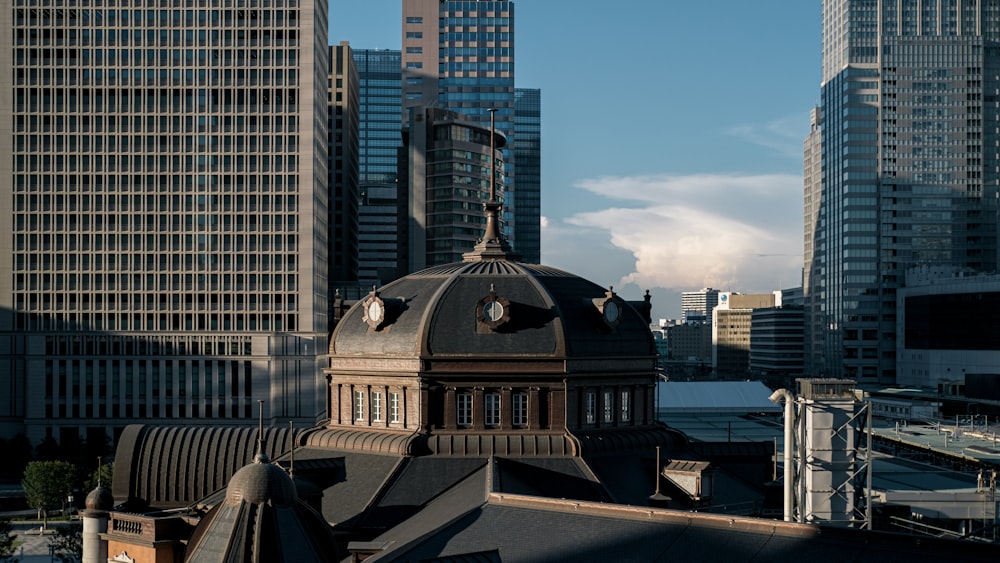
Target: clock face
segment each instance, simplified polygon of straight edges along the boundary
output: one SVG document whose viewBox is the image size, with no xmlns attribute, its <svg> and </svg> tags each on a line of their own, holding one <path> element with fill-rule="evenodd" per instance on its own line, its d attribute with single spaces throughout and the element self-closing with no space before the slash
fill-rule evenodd
<svg viewBox="0 0 1000 563">
<path fill-rule="evenodd" d="M 496 322 L 502 319 L 504 312 L 504 307 L 499 301 L 490 301 L 483 306 L 483 316 L 488 321 Z"/>
<path fill-rule="evenodd" d="M 604 307 L 604 316 L 607 322 L 612 323 L 617 322 L 619 318 L 620 312 L 618 305 L 613 301 L 608 301 Z"/>
<path fill-rule="evenodd" d="M 383 312 L 381 304 L 376 301 L 372 301 L 368 306 L 367 311 L 368 319 L 372 321 L 377 322 L 381 321 Z"/>
</svg>

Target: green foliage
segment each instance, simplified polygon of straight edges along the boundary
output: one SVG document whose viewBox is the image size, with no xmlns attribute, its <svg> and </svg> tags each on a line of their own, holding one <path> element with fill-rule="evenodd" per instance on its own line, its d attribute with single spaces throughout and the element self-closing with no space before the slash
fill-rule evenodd
<svg viewBox="0 0 1000 563">
<path fill-rule="evenodd" d="M 51 539 L 51 545 L 55 546 L 53 552 L 55 559 L 61 563 L 78 563 L 81 561 L 83 548 L 82 541 L 82 525 L 78 523 L 72 523 L 68 525 L 55 527 L 56 531 L 56 535 Z"/>
<path fill-rule="evenodd" d="M 72 464 L 62 461 L 37 461 L 29 463 L 25 469 L 22 485 L 29 506 L 43 510 L 56 506 L 61 506 L 63 502 L 72 491 L 75 483 L 76 469 Z"/>
<path fill-rule="evenodd" d="M 14 541 L 16 537 L 13 531 L 13 528 L 9 520 L 4 519 L 0 519 L 0 561 L 9 561 L 16 563 L 17 559 L 11 559 L 15 552 L 15 548 Z"/>
</svg>

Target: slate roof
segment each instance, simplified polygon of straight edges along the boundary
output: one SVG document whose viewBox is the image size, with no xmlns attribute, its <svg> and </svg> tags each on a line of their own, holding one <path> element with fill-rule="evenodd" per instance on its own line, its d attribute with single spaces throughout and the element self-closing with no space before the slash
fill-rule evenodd
<svg viewBox="0 0 1000 563">
<path fill-rule="evenodd" d="M 904 560 L 910 563 L 950 560 L 973 561 L 995 561 L 1000 549 L 993 545 L 839 528 L 834 528 L 759 519 L 659 509 L 551 499 L 494 493 L 482 505 L 444 522 L 432 532 L 396 529 L 377 539 L 390 548 L 366 561 L 452 561 L 475 560 L 484 553 L 504 562 L 587 561 L 645 562 L 668 561 L 808 561 L 812 563 L 855 561 Z"/>
<path fill-rule="evenodd" d="M 607 289 L 582 278 L 554 268 L 505 260 L 486 260 L 450 264 L 430 268 L 394 281 L 379 290 L 379 295 L 386 303 L 386 321 L 376 330 L 363 321 L 363 301 L 352 307 L 338 323 L 331 339 L 331 365 L 335 368 L 337 357 L 472 358 L 655 358 L 656 351 L 644 315 L 619 298 L 622 315 L 617 327 L 611 328 L 604 323 L 593 300 L 605 297 Z M 495 330 L 477 329 L 476 306 L 479 300 L 489 295 L 492 286 L 497 295 L 509 301 L 510 321 Z"/>
<path fill-rule="evenodd" d="M 188 506 L 227 486 L 229 480 L 236 471 L 251 461 L 256 450 L 257 428 L 250 426 L 170 426 L 128 425 L 123 432 L 117 446 L 112 491 L 116 504 L 127 503 L 131 510 L 166 509 Z M 263 450 L 275 458 L 291 449 L 292 434 L 288 428 L 264 430 Z"/>
</svg>

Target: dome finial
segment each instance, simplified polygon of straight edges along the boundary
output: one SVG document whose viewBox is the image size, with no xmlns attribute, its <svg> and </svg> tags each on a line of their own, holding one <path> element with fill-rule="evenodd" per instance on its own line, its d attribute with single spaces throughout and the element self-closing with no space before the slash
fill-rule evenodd
<svg viewBox="0 0 1000 563">
<path fill-rule="evenodd" d="M 476 245 L 473 251 L 463 254 L 464 261 L 478 261 L 490 259 L 497 260 L 515 259 L 520 257 L 514 254 L 502 233 L 501 218 L 502 204 L 498 201 L 496 191 L 496 173 L 497 169 L 496 150 L 495 115 L 497 108 L 489 108 L 490 118 L 490 152 L 489 156 L 490 170 L 490 188 L 488 201 L 484 202 L 484 210 L 486 221 L 484 236 Z"/>
<path fill-rule="evenodd" d="M 263 400 L 258 400 L 259 410 L 258 436 L 257 439 L 257 452 L 253 459 L 253 463 L 267 463 L 270 461 L 263 449 Z"/>
</svg>

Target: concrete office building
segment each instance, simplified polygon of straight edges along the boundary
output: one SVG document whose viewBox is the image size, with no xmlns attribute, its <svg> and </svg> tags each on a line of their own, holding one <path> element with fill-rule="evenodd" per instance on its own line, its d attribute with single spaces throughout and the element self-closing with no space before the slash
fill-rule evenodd
<svg viewBox="0 0 1000 563">
<path fill-rule="evenodd" d="M 682 292 L 682 322 L 693 321 L 706 321 L 711 324 L 712 315 L 712 311 L 719 302 L 719 290 L 711 288 L 704 288 L 697 291 L 688 291 Z"/>
<path fill-rule="evenodd" d="M 782 306 L 754 309 L 751 314 L 749 368 L 753 377 L 781 387 L 791 387 L 803 373 L 803 351 L 804 347 L 803 328 L 803 308 L 799 305 L 790 305 L 782 296 Z"/>
<path fill-rule="evenodd" d="M 328 98 L 329 108 L 328 135 L 330 163 L 328 172 L 330 195 L 328 224 L 329 228 L 329 256 L 330 272 L 328 279 L 332 287 L 340 287 L 346 283 L 350 284 L 358 280 L 359 182 L 359 138 L 360 120 L 359 77 L 352 50 L 347 41 L 330 47 L 331 74 L 328 85 Z"/>
<path fill-rule="evenodd" d="M 528 114 L 521 119 L 516 118 L 519 95 L 515 88 L 515 1 L 476 0 L 470 1 L 402 0 L 403 27 L 402 34 L 404 107 L 438 107 L 462 113 L 484 125 L 490 121 L 489 108 L 495 109 L 495 127 L 508 141 L 503 153 L 505 164 L 505 182 L 498 188 L 504 204 L 504 232 L 516 252 L 530 259 L 540 255 L 540 246 L 535 234 L 540 220 L 540 153 L 535 120 L 540 121 L 540 97 L 528 90 L 520 94 L 521 106 Z M 525 173 L 526 181 L 522 188 L 517 163 L 522 154 L 528 160 Z M 523 129 L 527 137 L 522 147 L 516 133 Z M 517 228 L 528 229 L 523 241 Z M 530 222 L 532 227 L 521 227 Z"/>
<path fill-rule="evenodd" d="M 1000 110 L 994 99 L 1000 83 L 1000 3 L 995 0 L 873 2 L 865 0 L 823 0 L 823 59 L 821 104 L 806 146 L 806 239 L 805 266 L 809 339 L 809 375 L 853 379 L 863 383 L 891 383 L 897 380 L 896 358 L 897 296 L 906 269 L 920 264 L 947 265 L 987 272 L 997 271 L 997 206 L 1000 159 Z"/>
<path fill-rule="evenodd" d="M 750 347 L 753 310 L 757 309 L 781 306 L 781 291 L 776 291 L 770 294 L 742 294 L 731 292 L 719 292 L 717 306 L 713 309 L 712 336 L 712 365 L 716 378 L 746 378 L 750 371 Z"/>
<path fill-rule="evenodd" d="M 359 77 L 360 126 L 359 135 L 359 171 L 360 193 L 358 248 L 359 280 L 380 286 L 404 275 L 399 253 L 400 233 L 405 232 L 406 207 L 399 199 L 397 180 L 397 162 L 402 142 L 401 128 L 402 98 L 402 59 L 400 50 L 368 49 L 354 49 L 354 58 Z"/>
<path fill-rule="evenodd" d="M 10 156 L 0 161 L 0 271 L 0 435 L 24 432 L 34 444 L 46 436 L 85 432 L 89 440 L 112 434 L 124 421 L 222 423 L 255 421 L 257 400 L 266 400 L 264 416 L 271 422 L 294 420 L 311 423 L 320 418 L 323 404 L 319 371 L 327 351 L 327 80 L 327 2 L 290 3 L 286 0 L 205 1 L 198 4 L 166 6 L 138 0 L 115 8 L 54 2 L 2 3 L 9 22 L 2 30 L 4 78 L 0 80 L 0 153 Z"/>
</svg>

